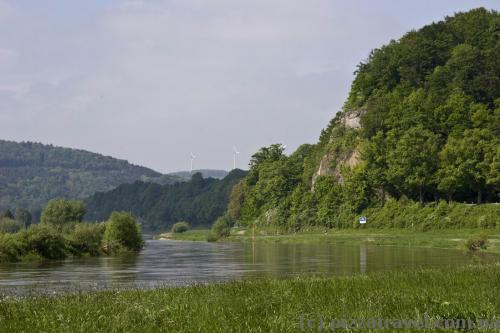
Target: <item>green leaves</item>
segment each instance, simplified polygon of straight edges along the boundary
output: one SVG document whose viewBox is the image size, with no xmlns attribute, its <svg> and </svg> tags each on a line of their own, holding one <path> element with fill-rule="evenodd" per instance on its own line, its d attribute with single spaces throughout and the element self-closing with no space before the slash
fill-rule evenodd
<svg viewBox="0 0 500 333">
<path fill-rule="evenodd" d="M 141 231 L 133 216 L 125 212 L 113 212 L 105 225 L 105 230 L 103 240 L 103 247 L 106 253 L 118 253 L 124 251 L 138 251 L 143 248 L 143 243 Z"/>
<path fill-rule="evenodd" d="M 321 133 L 318 144 L 301 148 L 289 157 L 283 155 L 282 147 L 278 144 L 262 148 L 253 156 L 249 174 L 238 189 L 231 211 L 238 211 L 233 215 L 248 225 L 257 221 L 268 221 L 296 229 L 305 225 L 318 224 L 328 226 L 352 226 L 348 221 L 361 211 L 384 205 L 386 198 L 406 199 L 423 203 L 445 198 L 451 201 L 498 201 L 500 188 L 500 73 L 498 33 L 499 13 L 481 8 L 453 16 L 408 33 L 400 39 L 371 52 L 369 59 L 358 66 L 349 97 L 342 109 Z M 354 129 L 343 126 L 342 118 L 362 109 L 361 129 Z M 360 157 L 347 162 L 355 151 Z"/>
<path fill-rule="evenodd" d="M 42 212 L 41 219 L 41 223 L 46 224 L 52 225 L 60 230 L 62 229 L 63 225 L 72 222 L 81 222 L 85 214 L 85 206 L 83 202 L 76 200 L 53 199 L 46 205 Z"/>
</svg>

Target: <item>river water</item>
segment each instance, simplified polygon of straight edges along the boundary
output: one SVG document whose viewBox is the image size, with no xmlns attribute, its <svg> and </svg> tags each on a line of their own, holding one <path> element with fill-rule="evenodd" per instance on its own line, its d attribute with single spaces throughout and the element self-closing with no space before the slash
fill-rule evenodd
<svg viewBox="0 0 500 333">
<path fill-rule="evenodd" d="M 145 248 L 140 254 L 121 257 L 76 258 L 38 263 L 0 264 L 0 295 L 29 295 L 42 293 L 55 294 L 66 292 L 124 288 L 146 288 L 162 286 L 175 286 L 199 283 L 217 282 L 243 278 L 280 277 L 303 275 L 325 276 L 338 275 L 346 275 L 379 271 L 425 268 L 447 267 L 466 264 L 500 262 L 500 255 L 473 255 L 457 250 L 396 246 L 328 244 L 240 243 L 218 243 L 151 240 L 147 240 Z"/>
</svg>

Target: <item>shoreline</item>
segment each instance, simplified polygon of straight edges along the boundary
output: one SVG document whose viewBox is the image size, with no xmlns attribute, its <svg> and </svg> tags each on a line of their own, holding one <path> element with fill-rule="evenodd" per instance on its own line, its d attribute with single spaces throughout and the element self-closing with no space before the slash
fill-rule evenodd
<svg viewBox="0 0 500 333">
<path fill-rule="evenodd" d="M 292 243 L 327 243 L 350 244 L 364 244 L 402 246 L 425 247 L 449 249 L 466 250 L 465 243 L 469 238 L 481 234 L 488 234 L 488 247 L 480 252 L 500 254 L 500 229 L 445 229 L 426 231 L 414 231 L 406 229 L 343 229 L 339 230 L 327 229 L 304 230 L 293 234 L 289 233 L 281 233 L 275 229 L 256 229 L 253 237 L 251 229 L 233 228 L 229 237 L 219 239 L 219 242 L 269 242 Z M 179 234 L 170 234 L 166 237 L 162 237 L 165 233 L 156 235 L 155 239 L 163 240 L 192 241 L 205 241 L 210 229 L 198 229 Z"/>
</svg>

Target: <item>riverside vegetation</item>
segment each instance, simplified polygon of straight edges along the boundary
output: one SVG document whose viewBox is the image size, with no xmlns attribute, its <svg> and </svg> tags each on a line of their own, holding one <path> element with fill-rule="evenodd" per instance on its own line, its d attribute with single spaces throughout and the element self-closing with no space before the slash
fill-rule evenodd
<svg viewBox="0 0 500 333">
<path fill-rule="evenodd" d="M 148 290 L 111 291 L 92 293 L 82 293 L 57 297 L 41 297 L 22 299 L 0 299 L 0 331 L 13 332 L 221 332 L 301 332 L 301 318 L 312 319 L 314 327 L 310 330 L 305 322 L 304 330 L 308 332 L 318 332 L 320 315 L 327 321 L 334 319 L 356 319 L 365 318 L 410 319 L 421 320 L 427 317 L 433 320 L 446 319 L 469 319 L 475 323 L 484 318 L 494 324 L 500 310 L 500 265 L 484 265 L 435 270 L 426 270 L 378 273 L 345 277 L 320 278 L 306 277 L 291 279 L 265 279 L 236 281 L 228 283 Z M 410 329 L 401 331 L 429 332 L 437 330 Z"/>
<path fill-rule="evenodd" d="M 97 256 L 103 254 L 116 254 L 128 251 L 139 251 L 143 244 L 140 228 L 131 215 L 124 212 L 113 212 L 107 221 L 102 223 L 87 223 L 82 221 L 85 213 L 85 206 L 81 201 L 60 199 L 50 200 L 43 210 L 40 224 L 25 226 L 9 218 L 0 220 L 0 262 L 9 262 L 48 259 L 62 259 L 68 256 Z"/>
</svg>

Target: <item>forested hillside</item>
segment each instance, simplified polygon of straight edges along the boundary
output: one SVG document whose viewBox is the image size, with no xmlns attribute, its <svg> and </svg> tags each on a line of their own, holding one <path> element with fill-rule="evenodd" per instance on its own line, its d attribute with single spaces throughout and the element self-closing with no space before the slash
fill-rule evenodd
<svg viewBox="0 0 500 333">
<path fill-rule="evenodd" d="M 221 179 L 228 175 L 228 171 L 224 170 L 210 169 L 199 169 L 197 170 L 193 170 L 193 172 L 187 171 L 181 171 L 169 173 L 167 174 L 171 176 L 176 176 L 184 178 L 188 181 L 194 173 L 201 173 L 204 178 L 212 178 Z"/>
<path fill-rule="evenodd" d="M 498 12 L 480 8 L 453 16 L 408 33 L 400 39 L 372 51 L 367 61 L 358 66 L 355 79 L 344 107 L 322 132 L 318 144 L 301 146 L 291 156 L 284 156 L 282 145 L 273 145 L 262 149 L 252 157 L 248 176 L 234 188 L 228 210 L 231 217 L 244 224 L 276 225 L 296 229 L 306 225 L 316 225 L 344 227 L 352 226 L 358 215 L 370 209 L 387 206 L 394 213 L 401 207 L 415 207 L 450 202 L 482 203 L 499 201 L 500 183 L 500 19 Z M 498 205 L 491 207 L 492 216 L 485 219 L 494 224 L 500 220 Z M 429 209 L 425 219 L 439 220 L 434 211 Z M 476 216 L 478 226 L 486 216 Z"/>
<path fill-rule="evenodd" d="M 167 228 L 178 221 L 187 221 L 193 226 L 208 226 L 219 216 L 223 214 L 227 206 L 231 190 L 247 173 L 237 169 L 232 171 L 221 180 L 212 178 L 203 178 L 201 173 L 195 173 L 190 181 L 168 185 L 162 185 L 138 181 L 132 184 L 124 184 L 111 191 L 97 193 L 86 200 L 87 215 L 86 220 L 99 220 L 106 219 L 112 211 L 125 211 L 130 212 L 141 220 L 144 228 L 149 229 Z"/>
<path fill-rule="evenodd" d="M 183 180 L 181 177 L 165 175 L 144 167 L 133 165 L 125 161 L 82 150 L 58 147 L 31 142 L 18 143 L 9 141 L 0 140 L 0 208 L 7 208 L 14 209 L 18 207 L 28 208 L 33 211 L 38 209 L 51 199 L 60 197 L 64 198 L 81 199 L 88 197 L 97 191 L 104 191 L 109 190 L 123 183 L 130 183 L 140 179 L 156 180 L 161 176 L 161 182 L 168 183 Z"/>
</svg>

